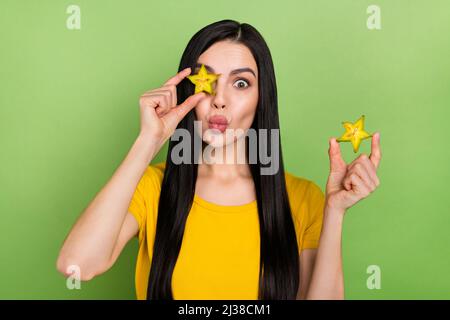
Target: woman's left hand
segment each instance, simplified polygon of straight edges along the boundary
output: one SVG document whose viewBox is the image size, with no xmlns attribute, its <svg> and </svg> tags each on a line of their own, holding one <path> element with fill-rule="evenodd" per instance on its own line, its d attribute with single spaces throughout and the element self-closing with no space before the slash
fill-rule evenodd
<svg viewBox="0 0 450 320">
<path fill-rule="evenodd" d="M 342 158 L 339 144 L 333 136 L 329 140 L 330 173 L 327 181 L 326 190 L 326 206 L 343 212 L 362 199 L 373 193 L 380 183 L 376 173 L 378 167 L 381 159 L 381 152 L 380 148 L 379 131 L 372 136 L 371 153 L 369 157 L 363 153 L 351 163 L 347 165 Z"/>
</svg>

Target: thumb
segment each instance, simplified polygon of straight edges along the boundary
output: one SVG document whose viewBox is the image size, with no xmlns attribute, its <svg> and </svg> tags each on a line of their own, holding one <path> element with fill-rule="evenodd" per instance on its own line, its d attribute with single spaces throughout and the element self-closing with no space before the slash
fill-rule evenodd
<svg viewBox="0 0 450 320">
<path fill-rule="evenodd" d="M 181 121 L 188 112 L 197 105 L 200 100 L 206 96 L 205 92 L 200 92 L 198 93 L 190 96 L 182 103 L 178 106 L 177 105 L 174 109 L 176 113 L 178 122 Z"/>
<path fill-rule="evenodd" d="M 189 96 L 184 102 L 179 105 L 172 108 L 170 112 L 167 115 L 167 120 L 170 125 L 174 127 L 176 127 L 181 120 L 185 117 L 187 113 L 191 110 L 198 104 L 200 100 L 206 96 L 207 95 L 203 92 L 199 92 L 199 93 Z"/>
<path fill-rule="evenodd" d="M 339 144 L 334 137 L 333 137 L 329 139 L 329 150 L 328 150 L 330 162 L 330 171 L 332 172 L 345 170 L 346 166 L 345 162 L 342 158 L 341 152 Z"/>
</svg>

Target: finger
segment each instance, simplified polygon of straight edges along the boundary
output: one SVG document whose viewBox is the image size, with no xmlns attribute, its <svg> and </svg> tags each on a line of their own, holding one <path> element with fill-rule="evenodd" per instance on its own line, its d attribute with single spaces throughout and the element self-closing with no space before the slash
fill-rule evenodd
<svg viewBox="0 0 450 320">
<path fill-rule="evenodd" d="M 163 95 L 163 103 L 159 105 L 156 109 L 156 110 L 158 113 L 158 115 L 162 116 L 168 112 L 171 109 L 170 104 L 170 97 L 167 95 Z"/>
<path fill-rule="evenodd" d="M 182 103 L 178 106 L 176 108 L 177 114 L 179 118 L 180 121 L 188 112 L 198 104 L 200 100 L 206 96 L 205 92 L 201 92 L 190 96 Z"/>
<path fill-rule="evenodd" d="M 173 104 L 173 99 L 174 101 L 172 94 L 169 90 L 156 90 L 151 93 L 147 93 L 142 96 L 145 99 L 154 99 L 154 97 L 163 96 L 164 96 L 164 99 L 162 100 L 158 98 L 158 104 L 154 106 L 154 107 L 159 115 L 160 114 L 164 111 L 164 112 L 168 112 L 174 105 Z"/>
<path fill-rule="evenodd" d="M 177 85 L 187 76 L 191 73 L 191 68 L 189 67 L 187 68 L 186 68 L 181 71 L 174 76 L 167 80 L 164 84 L 165 86 L 168 85 Z"/>
<path fill-rule="evenodd" d="M 376 169 L 378 168 L 381 158 L 380 139 L 380 134 L 381 133 L 377 132 L 372 136 L 371 149 L 370 160 L 374 165 Z"/>
<path fill-rule="evenodd" d="M 147 95 L 151 94 L 158 93 L 161 91 L 165 91 L 166 90 L 166 86 L 161 86 L 161 87 L 154 89 L 149 90 L 143 93 L 145 94 L 142 95 Z"/>
<path fill-rule="evenodd" d="M 154 108 L 157 114 L 161 115 L 165 113 L 169 110 L 170 110 L 169 103 L 169 96 L 166 94 L 159 93 L 161 94 L 154 94 L 146 95 L 141 98 L 142 100 L 141 104 L 145 107 L 150 107 Z"/>
<path fill-rule="evenodd" d="M 360 176 L 357 173 L 353 172 L 353 173 L 349 175 L 345 180 L 344 178 L 345 184 L 346 185 L 348 185 L 348 189 L 346 186 L 347 191 L 352 191 L 356 194 L 368 195 L 370 192 Z"/>
<path fill-rule="evenodd" d="M 176 105 L 174 104 L 173 103 L 173 97 L 172 92 L 168 89 L 160 89 L 162 90 L 158 90 L 158 92 L 166 97 L 166 102 L 163 107 L 164 111 L 166 112 L 168 111 Z"/>
<path fill-rule="evenodd" d="M 154 90 L 147 92 L 142 95 L 142 97 L 147 97 L 157 95 L 162 95 L 171 96 L 172 93 L 171 92 L 169 89 L 158 89 Z"/>
<path fill-rule="evenodd" d="M 165 103 L 165 100 L 163 95 L 159 94 L 147 94 L 149 95 L 144 95 L 140 97 L 140 105 L 143 107 L 149 107 L 156 108 Z"/>
<path fill-rule="evenodd" d="M 172 104 L 171 106 L 174 107 L 177 105 L 177 90 L 175 85 L 166 85 L 162 88 L 165 88 L 170 91 L 171 94 Z"/>
<path fill-rule="evenodd" d="M 359 163 L 363 165 L 368 173 L 370 178 L 377 187 L 379 184 L 379 179 L 377 175 L 376 174 L 376 169 L 374 165 L 370 160 L 368 156 L 364 153 L 363 153 L 348 166 L 348 170 L 351 171 L 354 166 Z"/>
<path fill-rule="evenodd" d="M 361 157 L 361 163 L 365 166 L 366 170 L 370 177 L 372 182 L 376 185 L 374 186 L 378 186 L 380 182 L 378 177 L 376 171 L 377 170 L 375 166 L 366 154 L 363 154 Z"/>
<path fill-rule="evenodd" d="M 337 171 L 341 171 L 346 170 L 346 166 L 345 162 L 342 158 L 341 152 L 339 144 L 333 136 L 329 140 L 329 151 L 328 149 L 330 164 L 330 171 L 332 172 Z"/>
<path fill-rule="evenodd" d="M 171 107 L 171 100 L 172 100 L 170 91 L 168 90 L 160 90 L 154 95 L 159 95 L 164 97 L 163 104 L 159 107 L 167 108 Z"/>
<path fill-rule="evenodd" d="M 186 115 L 186 114 L 196 106 L 202 98 L 203 98 L 207 95 L 203 92 L 198 93 L 190 96 L 182 103 L 171 110 L 167 115 L 167 120 L 170 125 L 175 127 Z"/>
<path fill-rule="evenodd" d="M 169 87 L 164 86 L 156 89 L 150 90 L 144 93 L 143 95 L 146 95 L 157 94 L 162 92 L 171 91 L 167 88 Z"/>
<path fill-rule="evenodd" d="M 360 163 L 356 163 L 353 169 L 353 171 L 357 173 L 357 174 L 362 180 L 366 186 L 371 192 L 375 190 L 376 189 L 376 185 L 374 181 L 373 181 L 364 165 Z"/>
</svg>

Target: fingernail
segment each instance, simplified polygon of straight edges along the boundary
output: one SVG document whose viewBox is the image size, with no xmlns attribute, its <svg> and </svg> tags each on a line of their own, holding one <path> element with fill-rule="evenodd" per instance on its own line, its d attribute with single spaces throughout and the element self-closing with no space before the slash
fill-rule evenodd
<svg viewBox="0 0 450 320">
<path fill-rule="evenodd" d="M 335 138 L 333 137 L 329 139 L 329 143 L 330 147 L 334 145 L 335 141 Z"/>
</svg>

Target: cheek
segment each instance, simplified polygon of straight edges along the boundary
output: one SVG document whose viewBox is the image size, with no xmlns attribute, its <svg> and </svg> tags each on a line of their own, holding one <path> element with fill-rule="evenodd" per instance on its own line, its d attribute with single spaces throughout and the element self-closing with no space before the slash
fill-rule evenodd
<svg viewBox="0 0 450 320">
<path fill-rule="evenodd" d="M 258 97 L 257 93 L 252 93 L 254 94 L 244 97 L 238 97 L 237 96 L 233 104 L 233 118 L 235 121 L 235 128 L 241 128 L 243 129 L 250 128 L 251 125 L 255 116 L 258 102 Z"/>
</svg>

